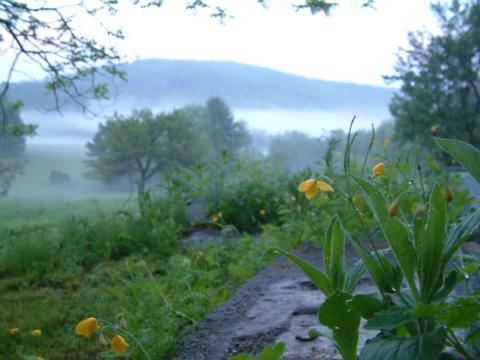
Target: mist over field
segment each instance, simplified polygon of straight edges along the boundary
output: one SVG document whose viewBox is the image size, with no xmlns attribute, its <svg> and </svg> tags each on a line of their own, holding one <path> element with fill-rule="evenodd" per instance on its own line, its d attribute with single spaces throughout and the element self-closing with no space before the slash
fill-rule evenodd
<svg viewBox="0 0 480 360">
<path fill-rule="evenodd" d="M 12 198 L 66 199 L 70 196 L 75 201 L 104 194 L 120 195 L 105 185 L 85 178 L 86 143 L 91 141 L 98 129 L 99 123 L 103 123 L 115 113 L 127 115 L 134 109 L 149 108 L 153 113 L 168 112 L 189 105 L 203 105 L 208 98 L 214 96 L 221 96 L 231 108 L 235 121 L 244 121 L 253 138 L 252 147 L 266 155 L 273 137 L 294 131 L 303 133 L 311 137 L 326 137 L 331 131 L 340 130 L 347 131 L 352 117 L 356 114 L 355 130 L 370 129 L 372 124 L 377 127 L 389 118 L 388 103 L 393 93 L 390 89 L 378 87 L 318 80 L 284 73 L 266 68 L 230 62 L 153 60 L 136 61 L 123 67 L 128 72 L 128 82 L 112 82 L 112 100 L 90 105 L 95 115 L 85 114 L 79 108 L 68 103 L 59 110 L 45 111 L 55 106 L 51 96 L 45 92 L 42 82 L 25 82 L 12 84 L 12 94 L 25 102 L 21 114 L 24 123 L 38 125 L 37 134 L 26 139 L 26 166 L 23 172 L 13 184 L 10 194 Z M 52 170 L 62 171 L 70 175 L 72 183 L 56 187 L 48 182 Z"/>
</svg>

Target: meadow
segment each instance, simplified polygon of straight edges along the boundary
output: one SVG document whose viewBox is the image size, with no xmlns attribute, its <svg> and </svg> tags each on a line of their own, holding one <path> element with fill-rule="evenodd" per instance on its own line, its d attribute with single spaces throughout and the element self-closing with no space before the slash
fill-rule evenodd
<svg viewBox="0 0 480 360">
<path fill-rule="evenodd" d="M 0 209 L 0 228 L 4 230 L 42 225 L 55 225 L 71 216 L 95 216 L 111 212 L 115 210 L 132 210 L 132 206 L 135 202 L 133 195 L 127 192 L 114 191 L 101 185 L 88 180 L 83 175 L 87 170 L 84 164 L 85 156 L 85 148 L 80 145 L 56 145 L 32 144 L 27 146 L 27 150 L 25 155 L 26 165 L 23 173 L 18 176 L 11 189 L 8 197 L 2 200 L 3 205 Z M 72 182 L 61 184 L 52 184 L 49 177 L 52 170 L 58 170 L 69 174 Z"/>
<path fill-rule="evenodd" d="M 243 231 L 232 230 L 225 221 L 235 215 L 226 208 L 220 219 L 213 219 L 213 214 L 195 225 L 187 222 L 185 199 L 182 189 L 172 189 L 164 195 L 153 195 L 140 212 L 136 196 L 129 192 L 113 191 L 82 176 L 86 169 L 83 163 L 84 156 L 78 147 L 60 147 L 33 145 L 26 152 L 27 165 L 23 175 L 19 176 L 8 198 L 2 200 L 0 228 L 2 239 L 0 246 L 0 299 L 2 310 L 0 317 L 1 337 L 0 357 L 7 359 L 32 359 L 40 356 L 46 359 L 88 359 L 113 356 L 107 338 L 115 332 L 128 331 L 148 352 L 152 359 L 171 358 L 184 330 L 193 328 L 202 318 L 225 300 L 265 263 L 260 260 L 264 250 L 273 245 L 291 246 L 271 236 L 255 240 Z M 264 205 L 272 212 L 276 209 L 266 202 L 268 196 L 273 205 L 275 193 L 264 179 L 272 173 L 267 171 L 244 185 L 236 195 L 249 197 L 250 202 L 256 201 L 255 195 L 247 192 L 259 182 L 265 184 L 261 189 L 263 198 L 255 215 L 248 214 L 244 224 L 236 224 L 240 228 L 259 229 L 258 225 L 275 215 L 259 213 Z M 206 226 L 217 230 L 217 240 L 198 249 L 181 242 L 193 228 Z M 82 318 L 97 317 L 102 325 L 104 336 L 94 339 L 82 339 L 75 334 L 75 326 Z M 72 183 L 57 185 L 49 183 L 49 175 L 52 168 L 70 174 Z M 127 335 L 132 346 L 126 357 L 136 359 L 144 357 L 140 347 L 133 344 Z M 297 194 L 283 193 L 281 197 L 290 200 Z M 32 336 L 33 329 L 41 329 L 41 337 Z M 19 329 L 18 335 L 12 336 L 7 329 Z M 228 197 L 224 201 L 235 201 Z"/>
<path fill-rule="evenodd" d="M 396 159 L 387 140 L 375 145 L 372 139 L 364 157 L 351 156 L 354 139 L 350 133 L 343 143 L 328 141 L 317 168 L 286 173 L 266 157 L 247 155 L 225 159 L 221 162 L 174 169 L 162 179 L 162 191 L 148 191 L 140 198 L 130 192 L 115 190 L 84 178 L 83 153 L 77 148 L 31 147 L 24 177 L 19 176 L 9 198 L 2 200 L 0 259 L 0 334 L 2 359 L 162 359 L 174 358 L 177 347 L 209 313 L 222 304 L 243 284 L 280 253 L 302 268 L 328 299 L 319 309 L 333 305 L 342 309 L 354 299 L 360 305 L 351 305 L 359 314 L 349 326 L 359 326 L 359 316 L 369 319 L 378 311 L 397 311 L 390 288 L 399 289 L 402 278 L 414 289 L 411 270 L 412 254 L 400 255 L 396 235 L 381 225 L 423 222 L 433 235 L 433 226 L 446 227 L 446 210 L 453 238 L 445 243 L 456 243 L 452 256 L 480 222 L 479 211 L 471 208 L 471 199 L 467 190 L 461 190 L 461 178 L 445 172 L 446 167 L 427 154 L 422 160 L 430 167 L 424 172 L 412 161 Z M 422 294 L 424 305 L 416 305 L 408 299 L 406 321 L 415 322 L 419 306 L 423 306 L 418 321 L 428 331 L 438 331 L 436 341 L 444 340 L 444 347 L 468 354 L 470 348 L 453 333 L 446 337 L 433 325 L 459 327 L 451 318 L 425 320 L 431 313 L 432 293 Z M 325 248 L 325 273 L 310 266 L 288 251 L 305 242 L 312 242 Z M 323 320 L 331 330 L 339 351 L 345 359 L 357 358 L 356 344 L 342 342 L 346 334 L 336 328 L 338 319 Z M 378 287 L 380 296 L 353 298 L 353 290 L 366 270 Z M 436 294 L 447 311 L 471 311 L 470 320 L 475 321 L 480 310 L 468 303 L 447 303 L 445 296 Z M 365 265 L 346 271 L 343 257 L 345 245 L 354 247 Z M 466 280 L 459 274 L 477 274 L 476 258 L 460 258 L 459 273 L 453 286 Z M 76 326 L 82 319 L 96 318 L 101 327 L 90 336 L 79 336 Z M 54 186 L 49 180 L 51 169 L 69 173 L 72 182 Z M 190 237 L 206 229 L 216 235 L 205 242 L 189 242 Z M 130 345 L 117 352 L 109 340 L 119 334 Z M 425 209 L 445 208 L 440 225 Z M 191 208 L 201 204 L 201 214 L 192 219 Z M 383 255 L 393 251 L 400 267 Z M 439 253 L 432 242 L 433 255 L 425 254 L 426 261 L 440 262 L 427 258 Z M 386 241 L 392 250 L 375 248 Z M 412 338 L 424 342 L 415 331 L 410 329 Z M 427 280 L 421 279 L 420 286 L 430 286 Z M 451 186 L 454 196 L 445 192 Z M 444 271 L 436 274 L 443 279 Z"/>
</svg>

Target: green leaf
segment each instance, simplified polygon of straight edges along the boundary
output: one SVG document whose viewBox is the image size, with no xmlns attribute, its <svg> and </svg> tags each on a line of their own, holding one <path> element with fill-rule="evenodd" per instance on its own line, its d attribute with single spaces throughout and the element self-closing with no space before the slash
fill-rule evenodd
<svg viewBox="0 0 480 360">
<path fill-rule="evenodd" d="M 345 236 L 340 222 L 336 217 L 332 222 L 330 234 L 330 241 L 327 241 L 325 245 L 325 268 L 333 290 L 342 290 L 345 282 L 344 257 L 344 250 Z M 330 249 L 327 251 L 327 247 Z M 328 260 L 327 257 L 327 252 L 328 254 Z"/>
<path fill-rule="evenodd" d="M 357 261 L 354 264 L 346 274 L 344 287 L 344 291 L 351 294 L 353 293 L 355 289 L 366 270 L 366 266 L 361 259 Z"/>
<path fill-rule="evenodd" d="M 239 354 L 230 358 L 230 360 L 253 360 L 252 355 L 248 354 Z"/>
<path fill-rule="evenodd" d="M 472 343 L 480 340 L 480 328 L 478 328 L 471 331 L 466 338 L 466 342 L 471 344 Z"/>
<path fill-rule="evenodd" d="M 368 341 L 361 351 L 360 360 L 433 360 L 438 358 L 445 345 L 446 335 L 446 330 L 442 327 L 421 336 L 403 337 L 392 336 L 386 337 L 378 337 Z"/>
<path fill-rule="evenodd" d="M 330 328 L 332 332 L 335 343 L 344 360 L 357 360 L 357 349 L 359 332 L 360 316 L 345 303 L 353 297 L 349 294 L 340 292 L 336 292 L 328 298 L 319 308 L 319 319 L 320 323 Z"/>
<path fill-rule="evenodd" d="M 458 302 L 450 308 L 445 310 L 438 314 L 438 320 L 445 322 L 445 324 L 452 328 L 465 328 L 471 325 L 479 319 L 480 309 L 480 303 L 462 304 Z"/>
<path fill-rule="evenodd" d="M 392 306 L 392 307 L 375 313 L 372 318 L 369 319 L 365 325 L 365 329 L 386 330 L 393 330 L 414 320 L 415 316 L 412 314 L 411 309 L 402 307 Z"/>
<path fill-rule="evenodd" d="M 318 288 L 321 291 L 327 296 L 329 296 L 333 293 L 332 288 L 328 279 L 325 274 L 315 267 L 292 253 L 288 252 L 276 247 L 271 247 L 273 248 L 268 249 L 264 255 L 264 258 L 272 255 L 279 254 L 285 256 L 302 270 Z"/>
<path fill-rule="evenodd" d="M 364 244 L 360 240 L 353 236 L 350 236 L 351 240 L 357 252 L 370 274 L 377 287 L 382 295 L 386 292 L 392 292 L 392 277 L 391 270 L 392 266 L 386 258 L 379 254 L 372 254 Z"/>
<path fill-rule="evenodd" d="M 443 197 L 442 191 L 438 185 L 435 185 L 430 197 L 425 234 L 422 238 L 419 249 L 421 256 L 421 263 L 419 276 L 420 280 L 421 298 L 426 303 L 430 302 L 436 286 L 443 271 L 441 260 L 446 236 L 447 226 L 447 220 L 446 203 Z"/>
<path fill-rule="evenodd" d="M 280 342 L 274 346 L 270 345 L 269 345 L 265 348 L 263 350 L 258 356 L 255 360 L 276 360 L 280 359 L 284 352 L 286 347 L 284 342 Z"/>
<path fill-rule="evenodd" d="M 442 260 L 442 267 L 446 266 L 452 257 L 460 247 L 478 227 L 480 223 L 480 207 L 468 214 L 462 217 L 461 221 L 457 224 L 449 231 L 443 253 Z"/>
<path fill-rule="evenodd" d="M 438 145 L 446 152 L 454 158 L 480 183 L 480 150 L 471 145 L 466 142 L 458 140 L 441 138 L 435 138 Z"/>
<path fill-rule="evenodd" d="M 347 301 L 347 305 L 354 310 L 364 318 L 368 320 L 374 316 L 374 314 L 387 308 L 385 304 L 381 301 L 373 294 L 360 294 L 354 296 L 351 300 Z"/>
<path fill-rule="evenodd" d="M 452 270 L 449 274 L 449 275 L 444 278 L 443 285 L 438 291 L 435 295 L 435 297 L 437 300 L 445 298 L 449 295 L 454 288 L 457 283 L 463 278 L 461 277 L 457 270 Z"/>
<path fill-rule="evenodd" d="M 445 303 L 441 303 L 437 304 L 421 304 L 417 305 L 413 310 L 412 308 L 412 313 L 418 318 L 430 318 L 435 316 L 445 310 L 449 305 Z"/>
<path fill-rule="evenodd" d="M 456 351 L 452 349 L 451 349 L 441 353 L 438 359 L 439 360 L 467 360 L 464 356 L 460 354 Z"/>
<path fill-rule="evenodd" d="M 405 277 L 414 296 L 417 297 L 418 293 L 414 279 L 417 259 L 416 251 L 413 244 L 409 239 L 407 230 L 403 224 L 401 224 L 397 218 L 390 218 L 386 205 L 386 201 L 380 191 L 376 189 L 373 185 L 359 178 L 354 177 L 365 194 L 367 202 L 372 210 L 383 233 L 392 250 L 395 257 L 402 270 Z"/>
</svg>

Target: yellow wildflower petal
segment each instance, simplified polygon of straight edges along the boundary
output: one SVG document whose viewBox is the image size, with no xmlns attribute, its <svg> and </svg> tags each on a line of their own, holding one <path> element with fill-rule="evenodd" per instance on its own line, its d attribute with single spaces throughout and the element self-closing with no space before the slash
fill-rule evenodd
<svg viewBox="0 0 480 360">
<path fill-rule="evenodd" d="M 112 339 L 111 343 L 112 349 L 117 355 L 122 353 L 125 352 L 129 345 L 123 337 L 119 335 L 115 335 Z"/>
<path fill-rule="evenodd" d="M 301 192 L 305 192 L 309 191 L 312 187 L 315 187 L 316 181 L 317 180 L 312 179 L 308 179 L 304 181 L 298 186 L 298 190 Z"/>
<path fill-rule="evenodd" d="M 92 317 L 81 321 L 77 324 L 76 329 L 76 334 L 82 336 L 88 337 L 89 336 L 98 329 L 101 327 L 96 319 L 97 318 Z"/>
<path fill-rule="evenodd" d="M 40 329 L 36 329 L 32 331 L 32 335 L 35 337 L 40 337 L 42 335 L 42 331 Z"/>
<path fill-rule="evenodd" d="M 9 331 L 10 334 L 13 335 L 17 335 L 19 333 L 20 329 L 18 328 L 11 328 Z"/>
<path fill-rule="evenodd" d="M 334 192 L 334 191 L 333 187 L 329 184 L 325 182 L 319 181 L 317 181 L 316 185 L 318 189 L 319 189 L 326 192 Z"/>
<path fill-rule="evenodd" d="M 305 197 L 309 200 L 311 200 L 317 194 L 318 190 L 319 189 L 315 186 L 313 186 L 306 191 L 305 192 Z"/>
<path fill-rule="evenodd" d="M 36 357 L 35 360 L 46 360 L 42 357 Z"/>
<path fill-rule="evenodd" d="M 382 162 L 381 162 L 374 166 L 372 170 L 375 175 L 382 175 L 384 173 L 385 167 L 384 163 Z"/>
</svg>

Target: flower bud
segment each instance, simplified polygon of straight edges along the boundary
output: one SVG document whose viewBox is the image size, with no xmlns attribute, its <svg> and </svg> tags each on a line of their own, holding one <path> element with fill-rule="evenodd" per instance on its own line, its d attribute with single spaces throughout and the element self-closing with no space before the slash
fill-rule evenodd
<svg viewBox="0 0 480 360">
<path fill-rule="evenodd" d="M 383 162 L 381 162 L 379 163 L 373 167 L 372 171 L 375 175 L 379 176 L 383 174 L 385 169 L 385 166 Z"/>
<path fill-rule="evenodd" d="M 399 201 L 394 201 L 389 208 L 388 211 L 390 217 L 393 217 L 397 215 L 400 208 L 400 204 Z"/>
<path fill-rule="evenodd" d="M 452 191 L 448 186 L 449 185 L 445 185 L 443 191 L 443 196 L 446 201 L 450 203 L 453 200 L 454 196 L 453 192 Z"/>
</svg>

